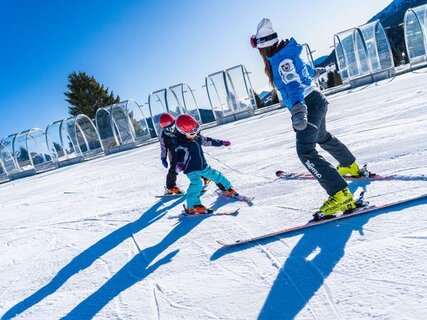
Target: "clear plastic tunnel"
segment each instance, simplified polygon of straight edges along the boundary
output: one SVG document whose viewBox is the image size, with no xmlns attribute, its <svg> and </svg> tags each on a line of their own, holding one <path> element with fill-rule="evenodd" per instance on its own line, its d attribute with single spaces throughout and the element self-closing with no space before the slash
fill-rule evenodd
<svg viewBox="0 0 427 320">
<path fill-rule="evenodd" d="M 131 123 L 127 112 L 123 105 L 119 104 L 115 104 L 97 110 L 95 118 L 96 125 L 103 147 L 106 152 L 116 147 L 133 144 L 135 144 L 135 137 Z"/>
<path fill-rule="evenodd" d="M 168 102 L 168 106 L 171 110 L 171 105 L 175 105 L 175 109 L 179 110 L 183 113 L 187 113 L 192 115 L 198 122 L 202 123 L 202 121 L 200 113 L 197 102 L 192 89 L 188 85 L 184 83 L 179 84 L 175 85 L 168 88 L 168 96 L 167 94 Z"/>
<path fill-rule="evenodd" d="M 34 128 L 14 135 L 13 140 L 13 153 L 15 161 L 19 171 L 24 171 L 35 170 L 36 172 L 40 172 L 56 168 L 56 164 L 58 161 L 58 157 L 53 143 L 49 138 L 47 139 L 44 129 Z"/>
<path fill-rule="evenodd" d="M 236 99 L 233 99 L 234 93 L 230 92 L 227 86 L 226 74 L 224 70 L 211 74 L 206 77 L 205 82 L 206 89 L 210 104 L 213 111 L 216 119 L 226 117 L 234 114 L 233 105 L 232 101 Z"/>
<path fill-rule="evenodd" d="M 6 140 L 4 145 L 3 140 L 0 143 L 0 162 L 1 168 L 0 181 L 1 179 L 5 180 L 10 178 L 10 177 L 18 172 L 18 167 L 17 169 L 16 163 L 13 156 L 13 151 L 12 140 L 9 140 L 9 144 Z"/>
<path fill-rule="evenodd" d="M 208 75 L 205 79 L 205 86 L 210 105 L 214 113 L 215 118 L 218 123 L 233 121 L 253 115 L 256 104 L 254 94 L 249 77 L 248 73 L 243 65 L 238 65 L 231 68 Z"/>
<path fill-rule="evenodd" d="M 405 14 L 404 19 L 404 27 L 405 39 L 408 57 L 411 64 L 416 64 L 421 63 L 427 61 L 427 4 L 414 8 L 408 9 Z"/>
<path fill-rule="evenodd" d="M 77 143 L 74 124 L 74 117 L 69 119 L 56 121 L 48 125 L 46 129 L 46 139 L 51 139 L 53 145 L 58 158 L 58 162 L 62 163 L 62 162 L 70 160 L 76 158 L 83 157 Z"/>
<path fill-rule="evenodd" d="M 100 138 L 97 130 L 92 120 L 85 115 L 81 114 L 76 116 L 73 121 L 76 134 L 77 144 L 78 148 L 82 154 L 85 159 L 100 155 L 104 153 Z"/>
<path fill-rule="evenodd" d="M 365 79 L 369 82 L 377 81 L 382 79 L 389 78 L 395 74 L 393 57 L 389 41 L 384 29 L 379 21 L 375 21 L 370 23 L 338 33 L 334 36 L 335 52 L 339 71 L 343 82 L 349 82 L 362 84 L 362 81 L 357 82 L 358 79 Z"/>
<path fill-rule="evenodd" d="M 246 69 L 243 65 L 238 65 L 231 68 L 225 70 L 227 76 L 228 86 L 235 96 L 233 108 L 235 113 L 255 109 L 256 107 L 256 103 L 254 93 L 250 79 L 248 73 Z"/>
<path fill-rule="evenodd" d="M 160 115 L 164 113 L 168 113 L 167 100 L 167 88 L 159 90 L 150 93 L 148 100 L 148 104 L 150 112 L 151 118 L 156 135 L 159 135 L 160 129 L 159 119 Z M 178 113 L 171 112 L 175 117 Z"/>
<path fill-rule="evenodd" d="M 135 138 L 136 143 L 139 144 L 151 138 L 150 132 L 146 116 L 143 111 L 141 107 L 135 100 L 130 99 L 119 103 L 126 111 L 128 115 L 132 128 Z"/>
</svg>

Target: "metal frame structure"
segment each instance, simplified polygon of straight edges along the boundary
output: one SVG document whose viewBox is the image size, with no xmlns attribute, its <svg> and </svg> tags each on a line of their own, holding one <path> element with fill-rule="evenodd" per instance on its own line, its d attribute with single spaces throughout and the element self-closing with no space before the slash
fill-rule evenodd
<svg viewBox="0 0 427 320">
<path fill-rule="evenodd" d="M 167 87 L 150 93 L 148 99 L 148 106 L 150 113 L 153 129 L 156 136 L 160 135 L 160 129 L 159 118 L 161 114 L 169 112 L 167 98 Z M 176 114 L 173 115 L 176 116 Z"/>
<path fill-rule="evenodd" d="M 148 124 L 147 119 L 140 105 L 133 99 L 129 99 L 124 101 L 119 102 L 117 105 L 122 105 L 126 111 L 128 115 L 130 121 L 136 144 L 139 145 L 151 138 L 149 125 Z"/>
<path fill-rule="evenodd" d="M 91 119 L 87 115 L 80 114 L 73 119 L 76 137 L 76 141 L 79 149 L 84 158 L 87 159 L 99 156 L 104 155 L 104 151 L 100 137 L 97 129 L 95 125 Z"/>
<path fill-rule="evenodd" d="M 242 65 L 236 65 L 236 66 L 210 74 L 205 77 L 205 86 L 210 105 L 213 111 L 216 120 L 218 124 L 237 120 L 248 117 L 253 116 L 256 105 L 254 94 L 247 69 Z M 242 86 L 245 90 L 237 92 L 236 87 L 237 89 L 236 82 L 241 81 Z M 233 77 L 233 72 L 237 72 L 239 77 Z M 248 104 L 246 104 L 246 100 L 250 100 Z"/>
<path fill-rule="evenodd" d="M 407 51 L 408 58 L 411 65 L 414 65 L 426 62 L 427 60 L 427 4 L 417 7 L 408 9 L 405 13 L 404 20 L 404 27 L 405 43 Z"/>
<path fill-rule="evenodd" d="M 58 156 L 58 162 L 62 165 L 67 165 L 82 161 L 104 153 L 99 135 L 91 119 L 85 115 L 81 114 L 78 116 L 56 121 L 51 123 L 47 126 L 45 135 L 46 139 L 46 144 L 48 144 L 49 139 L 52 141 L 54 149 Z"/>
<path fill-rule="evenodd" d="M 59 163 L 66 162 L 73 159 L 78 158 L 82 158 L 82 154 L 76 140 L 75 128 L 74 125 L 70 126 L 70 121 L 73 122 L 74 118 L 68 118 L 70 119 L 60 120 L 51 123 L 46 127 L 45 136 L 46 142 L 47 144 L 49 139 L 50 139 L 57 154 Z"/>
<path fill-rule="evenodd" d="M 6 154 L 13 156 L 13 165 L 9 163 L 9 167 L 15 167 L 17 170 L 8 174 L 13 178 L 21 173 L 25 173 L 21 176 L 37 173 L 57 168 L 58 155 L 51 140 L 46 138 L 46 132 L 39 128 L 33 128 L 31 129 L 14 134 L 8 136 L 2 140 L 3 151 L 2 154 L 3 162 L 4 164 L 5 152 L 5 147 L 7 150 Z"/>
<path fill-rule="evenodd" d="M 115 104 L 100 108 L 96 111 L 95 119 L 96 126 L 100 139 L 101 143 L 106 154 L 122 151 L 136 146 L 135 133 L 127 111 L 123 105 L 119 104 Z"/>
<path fill-rule="evenodd" d="M 175 102 L 175 110 L 180 110 L 181 113 L 186 113 L 190 114 L 198 121 L 202 124 L 202 120 L 199 108 L 195 97 L 193 91 L 189 85 L 185 83 L 179 83 L 168 88 L 167 93 L 167 102 L 168 110 L 171 111 L 171 105 L 174 105 L 173 102 Z"/>
<path fill-rule="evenodd" d="M 336 58 L 339 70 L 343 83 L 349 83 L 353 86 L 356 86 L 388 78 L 395 75 L 395 69 L 393 57 L 389 41 L 384 29 L 378 20 L 355 28 L 353 28 L 343 31 L 334 35 L 334 42 Z"/>
<path fill-rule="evenodd" d="M 10 180 L 13 174 L 17 173 L 17 167 L 13 156 L 7 147 L 3 145 L 2 141 L 0 141 L 0 182 L 2 182 Z"/>
</svg>

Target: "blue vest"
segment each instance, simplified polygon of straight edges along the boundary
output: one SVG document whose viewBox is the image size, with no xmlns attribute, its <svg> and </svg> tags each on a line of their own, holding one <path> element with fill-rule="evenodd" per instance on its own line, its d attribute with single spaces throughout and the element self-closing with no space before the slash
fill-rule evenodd
<svg viewBox="0 0 427 320">
<path fill-rule="evenodd" d="M 292 37 L 289 42 L 272 57 L 267 57 L 272 67 L 273 77 L 273 81 L 280 93 L 285 106 L 290 110 L 294 104 L 298 102 L 305 103 L 304 98 L 315 89 L 312 79 L 314 75 L 314 71 L 312 67 L 304 62 L 301 58 L 302 46 L 297 43 Z"/>
</svg>

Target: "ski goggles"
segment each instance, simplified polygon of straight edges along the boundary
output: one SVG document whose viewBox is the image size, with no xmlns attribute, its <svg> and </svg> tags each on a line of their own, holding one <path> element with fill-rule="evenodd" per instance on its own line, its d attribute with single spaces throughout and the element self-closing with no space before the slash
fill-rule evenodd
<svg viewBox="0 0 427 320">
<path fill-rule="evenodd" d="M 199 133 L 200 127 L 199 123 L 195 128 L 190 131 L 185 133 L 186 136 L 188 137 L 192 137 L 196 136 Z"/>
<path fill-rule="evenodd" d="M 173 136 L 176 129 L 176 127 L 175 123 L 167 127 L 163 128 L 163 132 L 164 131 L 166 135 L 171 136 Z"/>
<path fill-rule="evenodd" d="M 257 45 L 277 38 L 278 37 L 277 33 L 273 33 L 273 34 L 263 37 L 258 38 L 257 39 L 255 35 L 252 35 L 250 39 L 250 43 L 252 47 L 253 48 L 257 48 Z"/>
</svg>

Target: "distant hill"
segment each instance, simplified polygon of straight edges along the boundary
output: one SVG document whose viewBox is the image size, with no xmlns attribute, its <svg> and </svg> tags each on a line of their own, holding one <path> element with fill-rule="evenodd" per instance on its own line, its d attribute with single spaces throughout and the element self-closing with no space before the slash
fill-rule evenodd
<svg viewBox="0 0 427 320">
<path fill-rule="evenodd" d="M 316 66 L 320 65 L 323 61 L 329 57 L 328 55 L 323 55 L 325 56 L 322 56 L 314 60 L 314 65 Z"/>
<path fill-rule="evenodd" d="M 403 51 L 406 54 L 403 25 L 399 26 L 403 21 L 404 15 L 407 9 L 416 7 L 427 3 L 427 0 L 395 0 L 385 8 L 370 19 L 367 23 L 379 20 L 388 34 L 393 53 L 395 57 L 395 62 L 399 62 Z M 335 54 L 333 50 L 328 57 L 318 64 L 315 63 L 316 66 L 325 66 L 335 62 Z"/>
</svg>

